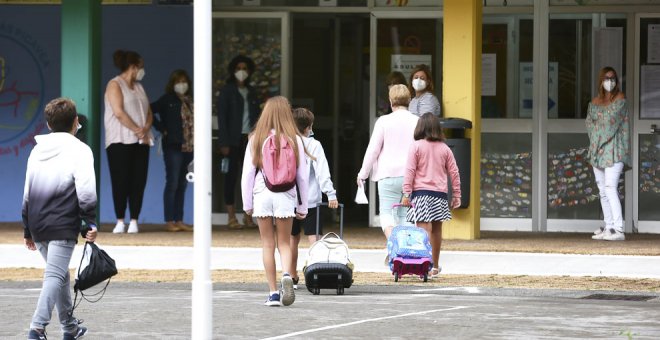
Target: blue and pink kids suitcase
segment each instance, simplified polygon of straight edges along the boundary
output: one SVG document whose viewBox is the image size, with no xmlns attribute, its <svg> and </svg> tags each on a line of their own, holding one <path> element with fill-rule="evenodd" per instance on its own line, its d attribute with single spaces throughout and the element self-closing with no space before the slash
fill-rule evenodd
<svg viewBox="0 0 660 340">
<path fill-rule="evenodd" d="M 420 277 L 424 282 L 428 282 L 428 272 L 432 267 L 431 246 L 429 236 L 425 230 L 415 226 L 399 225 L 394 227 L 387 243 L 390 268 L 396 283 L 404 275 L 415 275 Z M 393 212 L 401 206 L 400 204 L 393 205 Z"/>
</svg>

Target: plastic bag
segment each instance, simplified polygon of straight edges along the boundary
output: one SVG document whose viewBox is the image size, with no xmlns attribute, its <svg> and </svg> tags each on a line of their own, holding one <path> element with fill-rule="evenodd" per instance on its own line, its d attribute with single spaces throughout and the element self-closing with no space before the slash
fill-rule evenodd
<svg viewBox="0 0 660 340">
<path fill-rule="evenodd" d="M 368 204 L 368 200 L 364 190 L 364 185 L 360 186 L 358 186 L 356 195 L 355 199 L 355 203 L 360 204 Z"/>
</svg>

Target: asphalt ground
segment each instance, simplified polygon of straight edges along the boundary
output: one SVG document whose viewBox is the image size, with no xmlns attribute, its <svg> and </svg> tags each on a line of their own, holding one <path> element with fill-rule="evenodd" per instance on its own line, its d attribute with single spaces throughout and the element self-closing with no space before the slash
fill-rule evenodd
<svg viewBox="0 0 660 340">
<path fill-rule="evenodd" d="M 473 287 L 431 287 L 420 282 L 389 286 L 353 286 L 345 291 L 345 295 L 337 296 L 333 290 L 323 290 L 321 295 L 314 296 L 301 285 L 294 304 L 288 307 L 267 307 L 263 305 L 266 295 L 266 284 L 213 284 L 213 339 L 480 339 L 660 339 L 660 293 L 639 293 L 604 291 L 481 288 Z M 112 282 L 102 300 L 96 303 L 83 302 L 75 312 L 90 330 L 85 339 L 190 339 L 191 284 L 173 283 L 130 283 Z M 0 301 L 3 316 L 0 320 L 0 339 L 24 339 L 39 293 L 40 282 L 0 282 Z M 48 329 L 49 339 L 59 339 L 61 335 L 56 315 Z M 599 293 L 612 300 L 584 298 Z M 647 301 L 628 301 L 643 298 Z"/>
</svg>

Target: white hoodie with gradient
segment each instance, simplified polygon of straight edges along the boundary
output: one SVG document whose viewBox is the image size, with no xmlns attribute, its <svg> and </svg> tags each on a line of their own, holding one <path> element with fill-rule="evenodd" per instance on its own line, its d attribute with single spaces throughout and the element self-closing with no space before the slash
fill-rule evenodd
<svg viewBox="0 0 660 340">
<path fill-rule="evenodd" d="M 90 148 L 79 140 L 72 134 L 64 132 L 56 132 L 35 137 L 37 144 L 33 149 L 28 160 L 22 208 L 22 215 L 24 226 L 24 238 L 31 238 L 36 242 L 55 240 L 77 240 L 81 230 L 81 219 L 90 224 L 95 224 L 97 200 L 93 153 Z"/>
<path fill-rule="evenodd" d="M 308 190 L 308 207 L 311 208 L 317 207 L 322 201 L 322 193 L 324 193 L 328 196 L 328 200 L 336 200 L 336 190 L 334 189 L 329 167 L 322 144 L 317 140 L 311 136 L 309 137 L 303 137 L 303 143 L 307 151 L 315 159 L 312 159 L 306 155 L 310 166 Z"/>
</svg>

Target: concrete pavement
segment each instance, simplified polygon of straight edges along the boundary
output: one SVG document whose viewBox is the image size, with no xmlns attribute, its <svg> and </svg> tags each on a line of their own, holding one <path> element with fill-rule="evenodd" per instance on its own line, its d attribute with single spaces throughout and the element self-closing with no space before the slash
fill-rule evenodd
<svg viewBox="0 0 660 340">
<path fill-rule="evenodd" d="M 399 285 L 355 285 L 339 296 L 330 290 L 322 291 L 321 295 L 313 295 L 304 289 L 297 291 L 295 303 L 288 307 L 273 308 L 262 305 L 268 293 L 265 284 L 214 284 L 212 298 L 212 339 L 338 339 L 345 340 L 388 339 L 507 339 L 625 339 L 627 334 L 634 339 L 660 339 L 660 300 L 657 293 L 620 293 L 607 297 L 613 292 L 465 287 L 431 287 L 418 282 Z M 103 299 L 96 303 L 83 302 L 76 310 L 76 316 L 85 319 L 84 325 L 90 329 L 85 340 L 129 339 L 180 340 L 191 339 L 191 284 L 111 282 Z M 28 325 L 39 295 L 40 281 L 27 282 L 0 282 L 0 304 L 4 312 L 0 322 L 0 339 L 25 339 Z M 55 313 L 52 322 L 48 327 L 49 339 L 62 339 Z M 643 297 L 648 300 L 611 299 L 620 296 L 628 298 Z M 606 299 L 594 299 L 593 294 L 604 293 Z"/>
<path fill-rule="evenodd" d="M 601 276 L 660 279 L 660 256 L 588 255 L 535 253 L 486 252 L 451 251 L 443 251 L 440 256 L 444 274 L 485 274 L 516 275 Z M 100 244 L 116 261 L 118 269 L 193 269 L 193 247 L 135 246 L 104 246 Z M 211 269 L 250 270 L 262 270 L 261 248 L 231 248 L 213 247 L 211 251 Z M 0 268 L 43 268 L 44 262 L 37 252 L 31 252 L 21 245 L 0 245 Z M 355 249 L 350 252 L 357 272 L 390 272 L 383 264 L 385 250 L 373 250 Z M 76 268 L 82 252 L 82 245 L 78 245 L 74 253 L 71 267 Z M 303 265 L 306 257 L 307 249 L 300 248 L 299 269 Z"/>
</svg>

